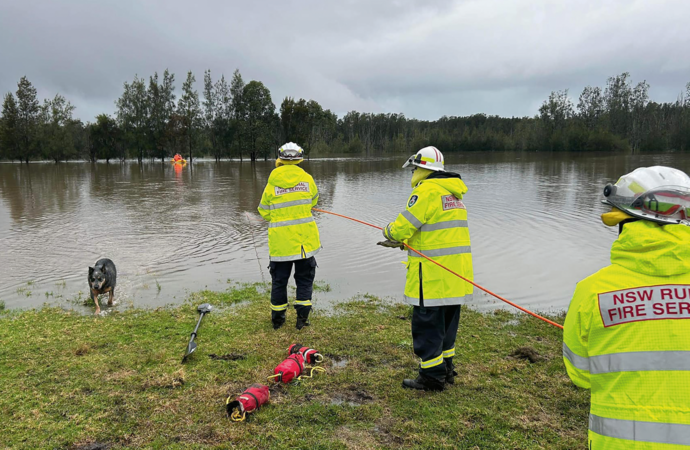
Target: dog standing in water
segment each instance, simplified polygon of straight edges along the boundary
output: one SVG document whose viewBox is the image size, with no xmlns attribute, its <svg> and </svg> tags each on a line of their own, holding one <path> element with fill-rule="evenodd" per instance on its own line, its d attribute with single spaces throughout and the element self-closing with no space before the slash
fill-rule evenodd
<svg viewBox="0 0 690 450">
<path fill-rule="evenodd" d="M 98 296 L 105 293 L 109 293 L 108 306 L 113 306 L 114 292 L 116 285 L 117 274 L 115 264 L 110 259 L 104 258 L 97 261 L 93 267 L 89 267 L 88 279 L 90 290 L 90 296 L 96 306 L 95 314 L 97 315 L 101 312 L 98 300 Z"/>
</svg>

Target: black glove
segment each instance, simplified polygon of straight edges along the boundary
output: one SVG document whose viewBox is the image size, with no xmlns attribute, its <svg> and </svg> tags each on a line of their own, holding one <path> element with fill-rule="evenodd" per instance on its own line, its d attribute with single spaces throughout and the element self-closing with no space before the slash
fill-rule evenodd
<svg viewBox="0 0 690 450">
<path fill-rule="evenodd" d="M 377 245 L 390 248 L 399 248 L 403 251 L 405 247 L 403 243 L 401 242 L 392 241 L 387 239 L 388 240 L 377 242 Z"/>
</svg>

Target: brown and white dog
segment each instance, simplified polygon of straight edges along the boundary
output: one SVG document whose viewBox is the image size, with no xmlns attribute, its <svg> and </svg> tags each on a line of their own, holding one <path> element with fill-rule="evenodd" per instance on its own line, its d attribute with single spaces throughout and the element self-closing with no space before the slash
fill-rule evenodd
<svg viewBox="0 0 690 450">
<path fill-rule="evenodd" d="M 95 315 L 100 314 L 100 307 L 98 301 L 98 296 L 105 293 L 109 293 L 108 306 L 113 305 L 117 274 L 115 265 L 110 259 L 104 258 L 97 261 L 93 267 L 89 267 L 88 278 L 91 299 L 95 302 L 96 308 Z"/>
</svg>

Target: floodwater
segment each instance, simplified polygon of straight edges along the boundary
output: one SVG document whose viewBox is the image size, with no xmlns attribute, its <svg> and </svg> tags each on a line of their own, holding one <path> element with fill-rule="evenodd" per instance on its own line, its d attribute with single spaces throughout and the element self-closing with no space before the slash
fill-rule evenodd
<svg viewBox="0 0 690 450">
<path fill-rule="evenodd" d="M 87 268 L 101 257 L 110 257 L 117 266 L 116 308 L 151 307 L 182 302 L 189 293 L 203 289 L 224 290 L 235 283 L 271 280 L 268 271 L 267 226 L 255 210 L 274 162 L 199 161 L 184 168 L 167 163 L 37 163 L 29 165 L 0 164 L 0 299 L 9 308 L 33 308 L 46 303 L 89 313 L 82 300 L 88 295 Z M 468 210 L 476 282 L 518 304 L 541 311 L 565 310 L 577 282 L 608 264 L 610 247 L 618 231 L 604 226 L 598 217 L 605 209 L 600 203 L 603 186 L 639 166 L 666 165 L 689 171 L 690 155 L 605 156 L 529 153 L 450 154 L 446 169 L 460 173 L 470 189 L 464 200 Z M 317 280 L 322 288 L 314 296 L 315 308 L 327 308 L 335 303 L 366 293 L 398 300 L 403 296 L 405 252 L 375 246 L 382 237 L 378 230 L 333 216 L 315 213 L 324 247 L 317 256 Z M 410 172 L 400 168 L 407 155 L 383 159 L 330 159 L 306 161 L 302 166 L 312 174 L 320 190 L 320 208 L 384 226 L 403 210 L 410 191 Z M 502 303 L 475 289 L 475 307 L 492 308 Z"/>
</svg>

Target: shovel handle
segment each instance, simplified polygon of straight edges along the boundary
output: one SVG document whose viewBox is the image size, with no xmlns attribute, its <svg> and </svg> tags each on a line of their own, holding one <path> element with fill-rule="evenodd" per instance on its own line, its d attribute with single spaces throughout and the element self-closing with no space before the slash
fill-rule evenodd
<svg viewBox="0 0 690 450">
<path fill-rule="evenodd" d="M 196 325 L 194 330 L 192 334 L 192 336 L 196 336 L 197 334 L 197 332 L 203 317 L 205 313 L 203 312 L 202 312 Z"/>
</svg>

